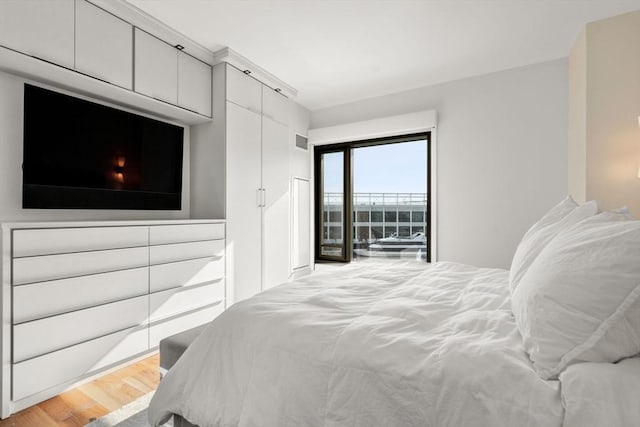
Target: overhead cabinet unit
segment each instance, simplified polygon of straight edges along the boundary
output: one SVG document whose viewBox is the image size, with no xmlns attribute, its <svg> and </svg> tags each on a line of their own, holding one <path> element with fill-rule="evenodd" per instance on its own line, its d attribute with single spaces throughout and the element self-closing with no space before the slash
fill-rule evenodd
<svg viewBox="0 0 640 427">
<path fill-rule="evenodd" d="M 211 101 L 212 87 L 211 66 L 185 53 L 163 41 L 137 28 L 135 28 L 135 91 L 163 101 L 168 102 L 204 115 L 211 116 Z"/>
<path fill-rule="evenodd" d="M 212 114 L 212 69 L 210 65 L 185 52 L 179 44 L 167 42 L 105 10 L 85 0 L 0 0 L 0 46 L 49 62 L 120 87 L 208 117 Z"/>
<path fill-rule="evenodd" d="M 178 50 L 174 47 L 136 27 L 135 32 L 135 68 L 134 88 L 136 92 L 173 104 L 177 104 L 178 96 Z"/>
<path fill-rule="evenodd" d="M 178 54 L 178 106 L 191 110 L 210 117 L 212 109 L 212 70 L 211 66 L 181 51 Z"/>
<path fill-rule="evenodd" d="M 277 91 L 265 85 L 262 85 L 262 115 L 287 127 L 289 123 L 289 106 L 287 98 L 283 96 Z"/>
<path fill-rule="evenodd" d="M 74 67 L 74 24 L 75 0 L 45 0 L 36 1 L 14 0 L 1 0 L 0 5 L 0 45 L 71 69 Z"/>
<path fill-rule="evenodd" d="M 127 89 L 133 89 L 133 25 L 83 0 L 76 0 L 75 27 L 75 67 L 77 71 L 94 76 L 102 80 Z"/>
</svg>

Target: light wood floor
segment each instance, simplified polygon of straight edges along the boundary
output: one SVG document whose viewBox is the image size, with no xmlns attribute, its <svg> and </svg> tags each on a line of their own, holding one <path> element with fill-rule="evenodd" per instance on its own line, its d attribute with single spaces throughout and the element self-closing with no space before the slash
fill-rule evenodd
<svg viewBox="0 0 640 427">
<path fill-rule="evenodd" d="M 117 409 L 157 388 L 159 381 L 159 358 L 157 354 L 148 358 L 61 394 L 39 404 L 19 412 L 4 420 L 0 420 L 0 427 L 12 426 L 17 427 L 82 427 L 93 419 L 98 418 Z"/>
</svg>

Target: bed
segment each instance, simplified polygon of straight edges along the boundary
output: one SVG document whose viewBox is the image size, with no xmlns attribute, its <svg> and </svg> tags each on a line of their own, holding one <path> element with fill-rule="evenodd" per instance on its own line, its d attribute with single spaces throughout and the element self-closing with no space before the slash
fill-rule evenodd
<svg viewBox="0 0 640 427">
<path fill-rule="evenodd" d="M 205 329 L 163 379 L 148 409 L 151 425 L 160 425 L 175 413 L 199 427 L 217 426 L 336 426 L 370 427 L 375 426 L 474 426 L 573 427 L 590 425 L 638 425 L 640 414 L 636 400 L 640 394 L 640 365 L 637 358 L 619 363 L 570 364 L 557 378 L 543 380 L 533 363 L 513 312 L 510 271 L 443 262 L 430 265 L 409 261 L 390 264 L 355 263 L 333 272 L 319 273 L 276 287 L 232 306 Z"/>
</svg>

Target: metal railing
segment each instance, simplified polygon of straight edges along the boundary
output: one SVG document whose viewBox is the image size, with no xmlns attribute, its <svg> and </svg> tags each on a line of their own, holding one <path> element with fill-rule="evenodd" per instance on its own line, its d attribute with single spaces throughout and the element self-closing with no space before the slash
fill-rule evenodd
<svg viewBox="0 0 640 427">
<path fill-rule="evenodd" d="M 427 193 L 354 193 L 353 207 L 354 245 L 361 243 L 370 243 L 380 238 L 387 237 L 393 234 L 400 236 L 407 236 L 419 231 L 425 232 L 426 224 Z M 342 216 L 343 202 L 343 193 L 332 192 L 334 193 L 324 193 L 323 238 L 323 243 L 341 243 L 344 236 Z"/>
</svg>

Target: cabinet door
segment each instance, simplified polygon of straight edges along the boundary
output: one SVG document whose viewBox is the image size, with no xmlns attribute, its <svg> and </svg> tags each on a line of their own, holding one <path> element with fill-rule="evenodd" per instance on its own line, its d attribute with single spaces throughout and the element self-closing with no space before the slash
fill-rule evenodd
<svg viewBox="0 0 640 427">
<path fill-rule="evenodd" d="M 265 189 L 265 204 L 263 212 L 263 285 L 265 289 L 278 285 L 288 280 L 290 270 L 289 245 L 290 222 L 289 185 L 289 172 L 288 127 L 263 116 L 262 136 L 263 170 L 262 182 Z"/>
<path fill-rule="evenodd" d="M 178 105 L 182 107 L 210 117 L 212 109 L 212 70 L 211 66 L 183 52 L 178 52 Z"/>
<path fill-rule="evenodd" d="M 293 178 L 292 199 L 292 246 L 292 270 L 299 268 L 310 266 L 310 235 L 311 231 L 310 216 L 310 183 L 307 179 Z"/>
<path fill-rule="evenodd" d="M 74 0 L 1 0 L 0 5 L 0 45 L 70 68 L 74 67 Z"/>
<path fill-rule="evenodd" d="M 263 85 L 262 89 L 263 93 L 262 114 L 284 125 L 288 126 L 289 120 L 289 102 L 286 97 L 267 86 Z"/>
<path fill-rule="evenodd" d="M 76 53 L 75 69 L 79 71 L 128 89 L 133 89 L 133 27 L 128 23 L 105 11 L 83 0 L 76 0 L 76 29 L 75 33 Z"/>
<path fill-rule="evenodd" d="M 256 113 L 260 114 L 262 110 L 262 83 L 247 75 L 232 66 L 227 65 L 226 70 L 227 75 L 226 82 L 226 99 L 234 103 L 250 110 Z"/>
<path fill-rule="evenodd" d="M 259 205 L 259 189 L 261 185 L 261 116 L 227 101 L 227 183 L 226 196 L 227 210 L 226 215 L 227 237 L 226 241 L 227 277 L 229 288 L 228 298 L 233 302 L 247 298 L 261 291 L 261 209 Z"/>
<path fill-rule="evenodd" d="M 135 39 L 134 78 L 134 91 L 176 105 L 177 103 L 178 81 L 178 50 L 174 47 L 155 37 L 135 27 L 134 35 Z"/>
</svg>

